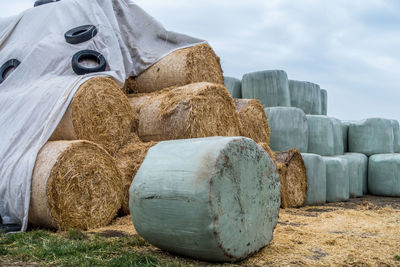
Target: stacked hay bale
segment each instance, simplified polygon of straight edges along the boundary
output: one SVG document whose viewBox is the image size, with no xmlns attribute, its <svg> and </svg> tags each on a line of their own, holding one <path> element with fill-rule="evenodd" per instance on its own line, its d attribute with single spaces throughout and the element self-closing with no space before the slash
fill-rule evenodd
<svg viewBox="0 0 400 267">
<path fill-rule="evenodd" d="M 394 153 L 400 153 L 400 126 L 398 121 L 396 120 L 391 120 L 391 121 L 393 128 L 394 146 Z"/>
<path fill-rule="evenodd" d="M 328 96 L 327 90 L 323 89 L 322 88 L 320 92 L 321 96 L 321 115 L 327 115 Z"/>
<path fill-rule="evenodd" d="M 224 76 L 224 82 L 225 86 L 228 90 L 234 99 L 235 98 L 242 98 L 241 84 L 241 80 L 237 79 L 232 77 Z"/>
<path fill-rule="evenodd" d="M 368 191 L 372 194 L 381 196 L 400 197 L 400 154 L 377 154 L 373 155 L 369 158 L 368 179 Z"/>
<path fill-rule="evenodd" d="M 343 138 L 343 142 L 344 152 L 349 152 L 348 143 L 348 135 L 349 127 L 351 124 L 351 122 L 349 121 L 341 121 L 342 129 Z"/>
<path fill-rule="evenodd" d="M 308 205 L 320 205 L 326 203 L 326 167 L 325 163 L 323 159 L 320 155 L 308 153 L 302 153 L 301 155 L 306 169 L 307 185 L 306 201 L 305 204 Z"/>
<path fill-rule="evenodd" d="M 291 105 L 292 107 L 296 107 L 302 109 L 306 114 L 321 115 L 321 93 L 320 86 L 316 84 L 308 82 L 299 81 L 293 80 L 289 80 L 289 85 Z"/>
</svg>

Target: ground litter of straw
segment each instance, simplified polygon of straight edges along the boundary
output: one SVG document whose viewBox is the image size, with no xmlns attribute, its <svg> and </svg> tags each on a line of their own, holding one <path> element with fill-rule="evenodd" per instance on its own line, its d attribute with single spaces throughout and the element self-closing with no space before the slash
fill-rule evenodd
<svg viewBox="0 0 400 267">
<path fill-rule="evenodd" d="M 241 266 L 400 266 L 400 261 L 394 257 L 400 254 L 400 198 L 386 198 L 369 196 L 340 203 L 331 203 L 323 206 L 305 207 L 298 209 L 281 209 L 279 221 L 274 234 L 274 239 L 268 246 L 249 258 L 239 263 L 224 265 Z M 131 235 L 137 235 L 131 222 L 130 216 L 115 219 L 112 225 L 92 231 L 106 236 Z M 213 264 L 182 258 L 162 251 L 154 247 L 145 247 L 143 252 L 154 254 L 165 258 L 165 260 L 177 259 L 190 266 L 205 266 Z"/>
</svg>

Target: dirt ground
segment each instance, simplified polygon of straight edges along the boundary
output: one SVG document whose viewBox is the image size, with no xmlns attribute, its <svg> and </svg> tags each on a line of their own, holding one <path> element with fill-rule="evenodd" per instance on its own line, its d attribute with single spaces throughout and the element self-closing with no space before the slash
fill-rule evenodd
<svg viewBox="0 0 400 267">
<path fill-rule="evenodd" d="M 313 207 L 309 206 L 298 209 L 281 209 L 279 221 L 274 233 L 274 239 L 269 245 L 249 258 L 231 266 L 400 266 L 400 198 L 387 198 L 371 196 L 367 196 L 360 198 L 352 199 L 348 202 L 332 203 Z M 137 234 L 134 229 L 130 217 L 126 216 L 115 221 L 112 226 L 97 229 L 90 232 L 95 232 L 102 236 L 108 237 Z M 215 264 L 196 261 L 172 255 L 151 246 L 143 249 L 147 252 L 168 259 L 180 259 L 183 263 L 195 266 L 210 266 Z"/>
</svg>

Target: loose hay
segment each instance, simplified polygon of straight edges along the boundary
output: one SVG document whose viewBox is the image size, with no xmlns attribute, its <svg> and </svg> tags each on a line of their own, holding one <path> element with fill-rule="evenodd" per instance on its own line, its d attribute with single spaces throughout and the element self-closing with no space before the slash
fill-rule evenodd
<svg viewBox="0 0 400 267">
<path fill-rule="evenodd" d="M 132 130 L 135 131 L 137 127 L 137 119 L 131 109 L 127 98 L 114 81 L 108 78 L 101 77 L 97 77 L 89 80 L 81 85 L 58 126 L 51 137 L 49 141 L 66 140 L 89 140 L 101 145 L 109 152 L 113 155 L 127 141 Z"/>
<path fill-rule="evenodd" d="M 181 86 L 198 82 L 208 82 L 220 84 L 224 84 L 224 80 L 220 63 L 220 61 L 211 47 L 206 44 L 202 44 L 178 50 L 170 54 L 163 58 L 137 77 L 131 77 L 127 79 L 123 90 L 128 93 L 145 93 L 157 91 L 172 86 Z"/>
<path fill-rule="evenodd" d="M 130 102 L 134 111 L 139 113 L 139 128 L 138 133 L 140 138 L 144 141 L 157 141 L 178 139 L 208 137 L 213 136 L 240 136 L 240 122 L 234 106 L 233 100 L 226 88 L 222 85 L 203 82 L 188 85 L 180 87 L 173 87 L 149 94 L 130 95 Z"/>
<path fill-rule="evenodd" d="M 241 125 L 240 132 L 242 136 L 248 137 L 259 143 L 265 143 L 269 145 L 270 141 L 270 129 L 268 123 L 268 119 L 262 105 L 258 100 L 252 99 L 234 99 L 234 101 L 238 115 Z"/>
<path fill-rule="evenodd" d="M 48 142 L 41 150 L 37 158 L 32 178 L 32 187 L 29 220 L 31 224 L 44 227 L 66 230 L 70 228 L 89 229 L 107 225 L 116 215 L 121 205 L 122 195 L 122 180 L 121 175 L 112 157 L 101 147 L 91 142 L 85 141 L 59 141 L 55 142 Z"/>
<path fill-rule="evenodd" d="M 306 169 L 301 155 L 299 151 L 295 149 L 291 149 L 291 150 L 283 152 L 275 152 L 275 159 L 281 183 L 281 207 L 284 208 L 299 207 L 304 206 L 305 200 L 306 202 L 307 184 Z"/>
</svg>

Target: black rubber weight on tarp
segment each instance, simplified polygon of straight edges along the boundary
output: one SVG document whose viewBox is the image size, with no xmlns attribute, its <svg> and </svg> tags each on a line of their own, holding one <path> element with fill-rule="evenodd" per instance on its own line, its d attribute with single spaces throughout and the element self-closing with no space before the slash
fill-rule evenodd
<svg viewBox="0 0 400 267">
<path fill-rule="evenodd" d="M 72 67 L 75 73 L 79 75 L 83 75 L 89 73 L 100 72 L 105 71 L 106 67 L 106 60 L 103 55 L 96 51 L 90 50 L 83 50 L 78 52 L 73 56 L 72 61 Z M 86 59 L 93 60 L 97 61 L 98 65 L 95 67 L 86 67 L 80 64 L 79 61 L 84 60 Z"/>
<path fill-rule="evenodd" d="M 97 30 L 96 26 L 92 25 L 84 25 L 72 29 L 66 32 L 64 36 L 67 43 L 74 44 L 78 44 L 87 41 L 91 39 L 97 34 Z"/>
<path fill-rule="evenodd" d="M 12 59 L 10 60 L 9 60 L 1 66 L 0 71 L 0 84 L 6 79 L 5 74 L 12 68 L 17 68 L 19 66 L 20 62 L 20 61 L 16 59 Z"/>
<path fill-rule="evenodd" d="M 37 0 L 36 2 L 35 0 L 34 7 L 35 7 L 45 4 L 51 3 L 53 2 L 57 2 L 61 0 Z"/>
</svg>

